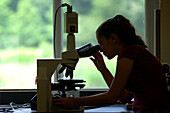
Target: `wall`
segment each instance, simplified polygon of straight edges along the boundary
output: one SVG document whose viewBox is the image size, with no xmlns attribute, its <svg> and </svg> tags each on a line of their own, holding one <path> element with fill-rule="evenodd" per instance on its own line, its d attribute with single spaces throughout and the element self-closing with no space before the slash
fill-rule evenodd
<svg viewBox="0 0 170 113">
<path fill-rule="evenodd" d="M 160 42 L 161 46 L 161 62 L 164 63 L 168 63 L 170 66 L 170 0 L 160 0 L 160 6 L 161 12 L 160 16 L 161 15 L 160 19 L 161 23 L 160 21 L 161 24 L 160 27 L 161 25 L 160 30 L 160 36 L 161 40 L 160 38 L 161 44 Z"/>
</svg>

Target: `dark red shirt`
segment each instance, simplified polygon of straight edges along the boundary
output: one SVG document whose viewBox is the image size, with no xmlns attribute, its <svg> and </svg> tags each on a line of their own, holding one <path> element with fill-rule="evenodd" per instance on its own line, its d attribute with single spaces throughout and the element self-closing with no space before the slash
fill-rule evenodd
<svg viewBox="0 0 170 113">
<path fill-rule="evenodd" d="M 130 45 L 123 48 L 123 49 L 118 56 L 118 60 L 123 57 L 125 57 L 133 59 L 134 61 L 133 67 L 129 78 L 125 88 L 130 91 L 134 94 L 134 101 L 132 105 L 133 111 L 136 112 L 140 112 L 144 110 L 157 109 L 167 109 L 168 107 L 168 91 L 166 81 L 166 77 L 163 70 L 161 63 L 159 61 L 153 54 L 143 47 L 138 45 Z"/>
</svg>

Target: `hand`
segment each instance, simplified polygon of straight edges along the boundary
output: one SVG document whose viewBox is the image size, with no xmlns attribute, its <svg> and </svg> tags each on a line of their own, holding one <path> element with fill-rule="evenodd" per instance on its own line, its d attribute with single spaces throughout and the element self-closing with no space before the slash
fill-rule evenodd
<svg viewBox="0 0 170 113">
<path fill-rule="evenodd" d="M 53 99 L 53 103 L 55 103 L 59 108 L 66 109 L 73 109 L 77 107 L 78 107 L 78 103 L 77 103 L 75 98 L 71 97 L 67 98 L 55 99 Z"/>
<path fill-rule="evenodd" d="M 105 65 L 103 57 L 101 53 L 99 52 L 98 52 L 92 56 L 95 58 L 91 58 L 93 57 L 89 58 L 91 59 L 97 68 L 100 72 L 104 70 L 105 68 L 106 70 L 106 65 Z"/>
</svg>

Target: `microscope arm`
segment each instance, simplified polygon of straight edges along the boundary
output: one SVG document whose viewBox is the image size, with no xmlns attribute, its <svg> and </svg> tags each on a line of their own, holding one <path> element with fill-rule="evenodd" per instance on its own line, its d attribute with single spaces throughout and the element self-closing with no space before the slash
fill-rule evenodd
<svg viewBox="0 0 170 113">
<path fill-rule="evenodd" d="M 61 73 L 66 69 L 66 73 L 65 76 L 68 77 L 70 75 L 71 80 L 73 77 L 73 70 L 74 70 L 77 63 L 80 57 L 81 58 L 87 57 L 91 56 L 96 53 L 100 50 L 100 45 L 91 46 L 93 45 L 90 43 L 89 43 L 85 45 L 80 47 L 80 48 L 70 51 L 63 52 L 62 55 L 62 59 L 72 60 L 71 61 L 75 63 L 70 64 L 66 64 L 62 63 L 62 66 L 59 71 L 59 75 Z"/>
<path fill-rule="evenodd" d="M 53 106 L 52 101 L 51 84 L 51 77 L 55 71 L 58 65 L 62 63 L 66 64 L 70 64 L 75 63 L 69 60 L 59 59 L 37 59 L 37 112 L 51 112 L 51 111 L 53 108 L 54 107 L 57 111 L 58 109 L 54 106 Z"/>
<path fill-rule="evenodd" d="M 72 50 L 70 51 L 66 51 L 62 53 L 62 59 L 68 60 L 74 62 L 70 64 L 71 63 L 64 63 L 60 64 L 63 66 L 59 69 L 59 74 L 62 73 L 66 68 L 66 73 L 65 76 L 68 77 L 69 75 L 71 80 L 73 77 L 73 70 L 74 70 L 77 63 L 79 59 L 79 56 L 76 50 Z"/>
</svg>

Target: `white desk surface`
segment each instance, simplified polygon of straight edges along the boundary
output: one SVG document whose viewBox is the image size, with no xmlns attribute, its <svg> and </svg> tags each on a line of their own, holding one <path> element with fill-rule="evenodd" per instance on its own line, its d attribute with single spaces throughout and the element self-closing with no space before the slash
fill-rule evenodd
<svg viewBox="0 0 170 113">
<path fill-rule="evenodd" d="M 118 104 L 114 105 L 103 107 L 93 108 L 89 107 L 87 110 L 85 106 L 85 108 L 84 112 L 76 112 L 79 113 L 116 113 L 114 112 L 118 113 L 122 112 L 127 113 L 133 113 L 133 111 L 131 110 L 127 110 L 125 106 L 126 105 L 124 105 Z M 15 109 L 14 112 L 11 113 L 34 113 L 37 111 L 35 110 L 31 110 L 31 108 L 18 108 L 20 109 Z M 68 113 L 67 111 L 66 113 Z M 1 113 L 1 110 L 0 112 Z"/>
</svg>

